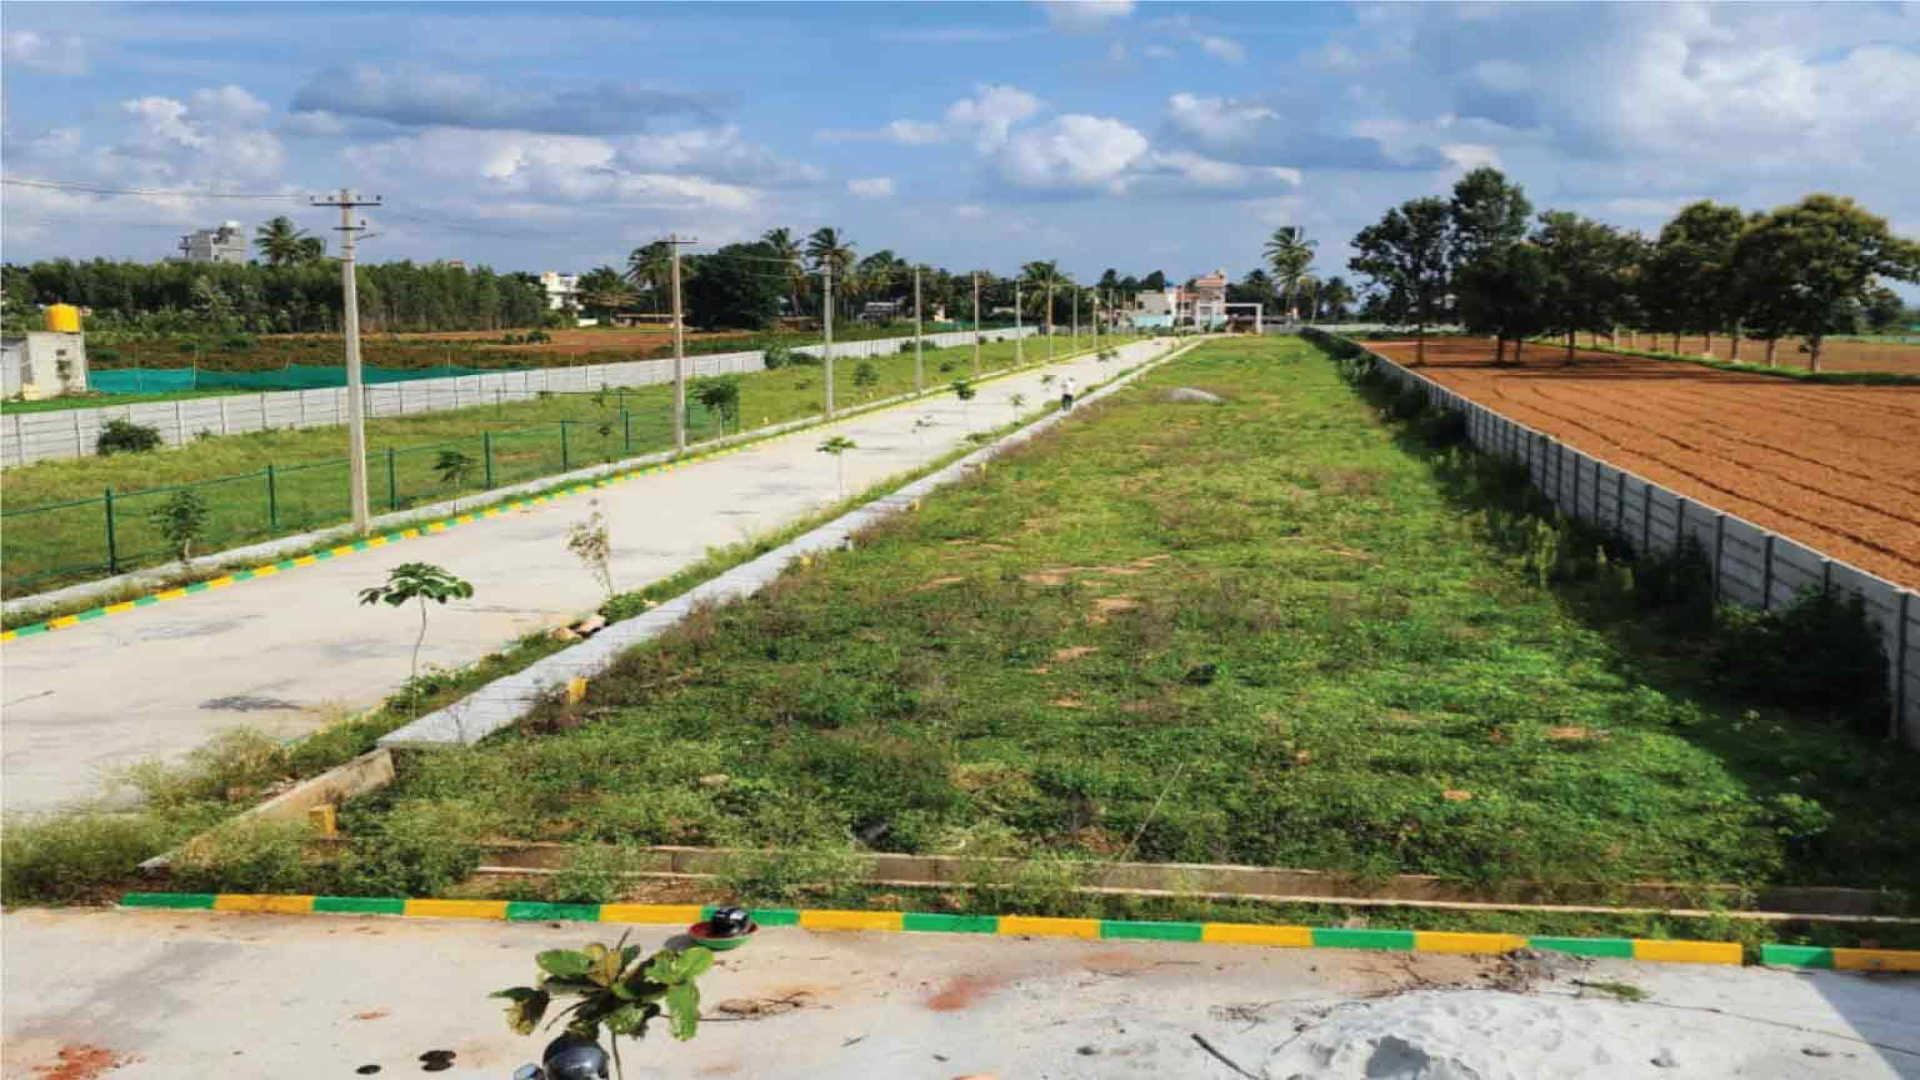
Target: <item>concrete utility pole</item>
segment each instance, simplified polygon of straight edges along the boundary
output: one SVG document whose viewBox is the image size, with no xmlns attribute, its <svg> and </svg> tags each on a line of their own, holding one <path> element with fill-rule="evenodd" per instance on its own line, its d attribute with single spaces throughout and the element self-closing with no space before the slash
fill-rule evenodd
<svg viewBox="0 0 1920 1080">
<path fill-rule="evenodd" d="M 1016 348 L 1015 367 L 1024 364 L 1024 345 L 1022 336 L 1023 332 L 1020 287 L 1019 281 L 1015 278 L 1014 285 L 1014 311 L 1016 323 L 1016 335 L 1015 340 Z"/>
<path fill-rule="evenodd" d="M 1079 330 L 1078 303 L 1080 290 L 1076 283 L 1072 297 L 1072 325 L 1073 347 L 1077 348 Z"/>
<path fill-rule="evenodd" d="M 673 428 L 675 453 L 684 453 L 686 446 L 686 395 L 681 257 L 681 246 L 696 242 L 695 238 L 683 238 L 671 234 L 662 241 L 669 245 L 671 252 L 671 285 L 673 305 L 674 377 L 674 405 Z"/>
<path fill-rule="evenodd" d="M 1099 293 L 1096 289 L 1090 298 L 1091 306 L 1093 348 L 1097 354 L 1100 347 L 1099 337 L 1100 333 L 1100 308 Z"/>
<path fill-rule="evenodd" d="M 915 383 L 916 393 L 924 392 L 924 367 L 922 357 L 922 340 L 923 328 L 921 290 L 921 267 L 917 264 L 914 269 L 915 340 Z"/>
<path fill-rule="evenodd" d="M 832 264 L 830 259 L 821 261 L 823 279 L 823 361 L 825 380 L 825 417 L 830 420 L 835 414 L 834 377 L 832 325 L 833 314 L 832 291 Z"/>
<path fill-rule="evenodd" d="M 325 200 L 312 200 L 312 206 L 339 207 L 342 223 L 335 228 L 342 233 L 341 256 L 343 299 L 343 325 L 347 374 L 351 515 L 355 531 L 363 537 L 370 532 L 370 519 L 365 435 L 364 396 L 360 351 L 355 260 L 355 235 L 367 228 L 364 219 L 355 226 L 351 212 L 358 207 L 381 206 L 380 196 L 368 201 L 356 200 L 351 189 L 342 188 L 336 198 Z"/>
<path fill-rule="evenodd" d="M 973 343 L 973 371 L 975 378 L 979 377 L 981 369 L 980 291 L 979 274 L 977 270 L 973 274 L 973 324 L 974 328 Z"/>
<path fill-rule="evenodd" d="M 1053 282 L 1051 274 L 1047 282 L 1046 295 L 1046 312 L 1045 327 L 1047 338 L 1047 362 L 1052 363 L 1054 359 L 1054 311 L 1052 303 L 1053 289 Z"/>
</svg>

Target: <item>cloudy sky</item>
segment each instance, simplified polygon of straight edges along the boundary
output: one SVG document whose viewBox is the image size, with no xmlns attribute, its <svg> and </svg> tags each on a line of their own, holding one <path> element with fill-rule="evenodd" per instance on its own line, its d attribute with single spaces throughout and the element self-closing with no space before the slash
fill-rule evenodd
<svg viewBox="0 0 1920 1080">
<path fill-rule="evenodd" d="M 1650 230 L 1679 205 L 1702 196 L 1763 209 L 1820 189 L 1854 196 L 1912 236 L 1920 225 L 1920 5 L 1214 5 L 1127 3 L 840 5 L 5 5 L 3 169 L 8 177 L 278 198 L 105 197 L 9 184 L 4 190 L 4 258 L 166 256 L 182 232 L 233 218 L 252 224 L 282 209 L 319 233 L 333 223 L 304 194 L 345 184 L 384 196 L 371 258 L 462 258 L 508 270 L 587 269 L 673 229 L 719 244 L 775 227 L 840 226 L 859 246 L 957 268 L 1008 270 L 1031 258 L 1058 258 L 1072 274 L 1246 272 L 1273 226 L 1298 223 L 1321 241 L 1323 273 L 1344 272 L 1347 238 L 1395 201 L 1445 191 L 1464 168 L 1493 162 L 1524 183 L 1536 202 Z"/>
</svg>

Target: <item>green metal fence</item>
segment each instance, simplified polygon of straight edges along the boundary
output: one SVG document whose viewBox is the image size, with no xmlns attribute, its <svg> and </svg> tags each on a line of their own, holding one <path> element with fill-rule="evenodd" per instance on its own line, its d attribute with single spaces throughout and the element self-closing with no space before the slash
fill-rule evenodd
<svg viewBox="0 0 1920 1080">
<path fill-rule="evenodd" d="M 283 465 L 269 464 L 264 470 L 178 485 L 127 491 L 106 490 L 97 498 L 0 511 L 0 590 L 8 596 L 24 595 L 74 581 L 166 563 L 175 558 L 156 516 L 180 491 L 192 491 L 207 510 L 206 522 L 189 554 L 197 555 L 349 521 L 349 461 L 339 459 Z M 623 406 L 599 421 L 563 420 L 534 426 L 487 431 L 478 436 L 409 447 L 369 447 L 369 504 L 374 514 L 406 509 L 659 450 L 671 444 L 671 409 L 634 411 Z M 688 404 L 687 429 L 690 442 L 721 435 L 718 418 L 696 402 Z"/>
</svg>

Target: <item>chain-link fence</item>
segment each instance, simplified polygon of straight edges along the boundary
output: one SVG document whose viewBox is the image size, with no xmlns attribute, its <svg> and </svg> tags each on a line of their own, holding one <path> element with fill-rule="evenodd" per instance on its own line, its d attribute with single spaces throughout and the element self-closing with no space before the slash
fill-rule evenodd
<svg viewBox="0 0 1920 1080">
<path fill-rule="evenodd" d="M 348 460 L 341 458 L 282 466 L 185 484 L 122 492 L 105 489 L 101 497 L 0 511 L 5 557 L 0 566 L 0 583 L 6 596 L 24 595 L 66 583 L 166 563 L 182 555 L 161 522 L 170 508 L 197 507 L 204 518 L 191 535 L 189 556 L 344 522 L 350 518 Z M 672 410 L 617 407 L 596 420 L 562 420 L 417 446 L 369 448 L 368 501 L 373 513 L 401 510 L 625 458 L 671 445 Z M 733 427 L 697 402 L 690 402 L 686 419 L 689 442 L 717 437 Z"/>
</svg>

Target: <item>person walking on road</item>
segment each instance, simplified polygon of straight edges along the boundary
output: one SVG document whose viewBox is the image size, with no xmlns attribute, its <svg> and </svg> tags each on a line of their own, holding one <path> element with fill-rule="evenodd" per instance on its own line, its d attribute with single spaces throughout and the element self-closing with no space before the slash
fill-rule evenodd
<svg viewBox="0 0 1920 1080">
<path fill-rule="evenodd" d="M 1077 387 L 1074 378 L 1070 375 L 1064 375 L 1061 381 L 1061 400 L 1060 407 L 1062 411 L 1072 410 Z"/>
</svg>

